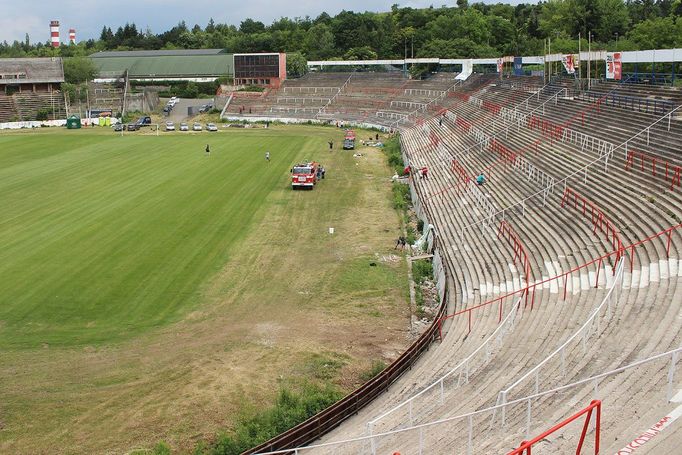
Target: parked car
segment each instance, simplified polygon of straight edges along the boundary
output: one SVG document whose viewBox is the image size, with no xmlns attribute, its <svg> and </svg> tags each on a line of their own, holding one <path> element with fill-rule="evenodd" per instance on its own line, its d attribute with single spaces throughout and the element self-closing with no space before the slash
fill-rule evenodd
<svg viewBox="0 0 682 455">
<path fill-rule="evenodd" d="M 201 113 L 206 113 L 213 109 L 213 105 L 209 103 L 207 104 L 202 105 L 199 111 Z"/>
<path fill-rule="evenodd" d="M 135 123 L 136 124 L 139 126 L 150 126 L 152 123 L 151 117 L 147 116 L 143 116 L 143 117 L 138 118 Z"/>
<path fill-rule="evenodd" d="M 170 98 L 170 99 L 168 103 L 169 105 L 174 106 L 179 102 L 179 98 L 174 96 L 175 97 Z"/>
<path fill-rule="evenodd" d="M 165 126 L 165 130 L 168 131 L 175 131 L 175 126 L 173 122 L 166 122 Z"/>
<path fill-rule="evenodd" d="M 182 122 L 180 125 L 179 130 L 182 131 L 189 131 L 189 127 L 187 123 L 186 122 Z"/>
<path fill-rule="evenodd" d="M 112 126 L 114 132 L 119 132 L 124 130 L 124 125 L 121 123 L 117 123 Z"/>
<path fill-rule="evenodd" d="M 172 106 L 170 105 L 166 105 L 163 110 L 164 115 L 165 114 L 169 114 L 171 112 L 172 108 Z"/>
<path fill-rule="evenodd" d="M 130 123 L 132 124 L 128 124 L 125 129 L 128 131 L 137 131 L 140 129 L 140 125 L 139 125 L 136 123 Z"/>
<path fill-rule="evenodd" d="M 208 123 L 206 126 L 207 131 L 218 131 L 218 130 L 217 126 L 213 123 Z"/>
<path fill-rule="evenodd" d="M 202 125 L 200 123 L 196 122 L 193 125 L 193 131 L 202 131 Z"/>
</svg>

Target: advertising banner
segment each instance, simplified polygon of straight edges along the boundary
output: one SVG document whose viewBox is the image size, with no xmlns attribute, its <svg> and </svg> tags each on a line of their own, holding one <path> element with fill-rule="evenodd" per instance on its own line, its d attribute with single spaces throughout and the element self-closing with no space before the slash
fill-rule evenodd
<svg viewBox="0 0 682 455">
<path fill-rule="evenodd" d="M 568 74 L 575 74 L 575 64 L 574 55 L 570 54 L 566 55 L 562 55 L 562 63 L 564 67 Z"/>
<path fill-rule="evenodd" d="M 622 74 L 622 61 L 620 52 L 606 52 L 606 79 L 621 80 Z"/>
</svg>

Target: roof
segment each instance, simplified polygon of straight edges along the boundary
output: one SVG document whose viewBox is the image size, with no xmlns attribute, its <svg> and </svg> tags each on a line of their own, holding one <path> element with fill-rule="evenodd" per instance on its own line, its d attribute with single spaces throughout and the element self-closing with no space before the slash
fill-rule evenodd
<svg viewBox="0 0 682 455">
<path fill-rule="evenodd" d="M 224 49 L 177 49 L 175 50 L 151 50 L 129 51 L 104 51 L 95 53 L 90 55 L 91 58 L 127 57 L 150 57 L 173 56 L 188 56 L 213 55 L 228 54 Z"/>
<path fill-rule="evenodd" d="M 62 59 L 58 57 L 49 57 L 47 58 L 0 58 L 0 84 L 16 84 L 39 83 L 59 83 L 64 82 L 64 76 L 62 63 Z"/>
<path fill-rule="evenodd" d="M 131 56 L 100 56 L 92 59 L 101 77 L 116 75 L 122 75 L 127 69 L 130 77 L 178 78 L 183 77 L 216 77 L 233 74 L 233 55 L 225 53 L 207 54 L 194 53 L 189 55 L 170 54 L 166 55 L 142 55 L 138 54 Z"/>
</svg>

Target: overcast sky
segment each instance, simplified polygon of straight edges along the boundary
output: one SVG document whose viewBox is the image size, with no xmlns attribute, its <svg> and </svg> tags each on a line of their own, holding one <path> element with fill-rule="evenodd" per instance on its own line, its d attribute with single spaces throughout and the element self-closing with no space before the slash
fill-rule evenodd
<svg viewBox="0 0 682 455">
<path fill-rule="evenodd" d="M 311 0 L 191 0 L 120 0 L 113 2 L 102 2 L 94 0 L 0 0 L 0 41 L 23 41 L 27 32 L 32 42 L 49 40 L 49 21 L 60 20 L 61 42 L 68 42 L 68 28 L 76 28 L 78 41 L 99 37 L 102 28 L 105 24 L 114 30 L 128 22 L 135 23 L 140 31 L 149 27 L 155 34 L 167 30 L 183 19 L 190 28 L 196 23 L 204 27 L 211 16 L 216 22 L 238 25 L 244 19 L 249 17 L 268 24 L 281 17 L 317 17 L 323 10 L 333 15 L 344 9 L 355 11 L 388 11 L 393 3 L 403 6 L 418 7 L 439 6 L 444 4 L 455 6 L 456 0 L 441 1 L 415 0 L 357 0 L 333 1 Z"/>
</svg>

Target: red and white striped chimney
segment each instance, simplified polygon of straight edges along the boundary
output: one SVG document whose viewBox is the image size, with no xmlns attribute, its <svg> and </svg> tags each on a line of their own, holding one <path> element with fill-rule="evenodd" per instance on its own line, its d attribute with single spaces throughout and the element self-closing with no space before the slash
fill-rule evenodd
<svg viewBox="0 0 682 455">
<path fill-rule="evenodd" d="M 74 28 L 70 28 L 72 29 L 69 29 L 69 43 L 72 44 L 76 44 L 76 31 Z"/>
<path fill-rule="evenodd" d="M 54 20 L 50 22 L 51 45 L 55 48 L 60 46 L 59 22 L 59 21 Z"/>
</svg>

